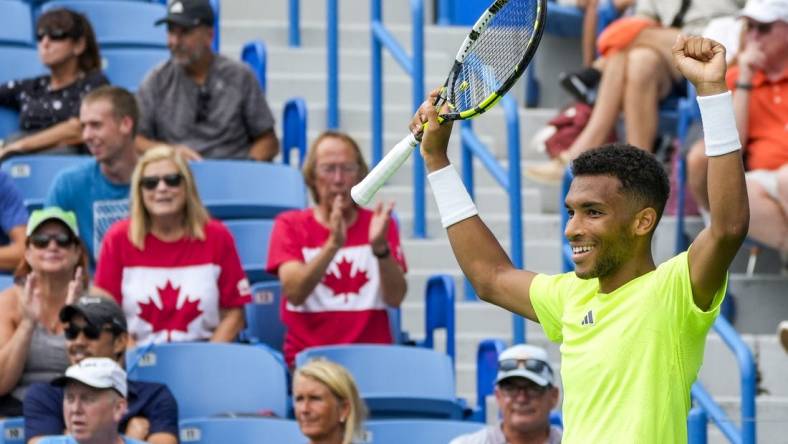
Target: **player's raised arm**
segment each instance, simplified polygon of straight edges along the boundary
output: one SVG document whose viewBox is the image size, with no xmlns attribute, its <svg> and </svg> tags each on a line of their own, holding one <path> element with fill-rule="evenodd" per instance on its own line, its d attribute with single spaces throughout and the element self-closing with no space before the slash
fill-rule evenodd
<svg viewBox="0 0 788 444">
<path fill-rule="evenodd" d="M 733 111 L 731 95 L 725 84 L 725 47 L 709 38 L 679 36 L 673 48 L 674 62 L 679 71 L 696 86 L 703 124 L 706 154 L 709 158 L 707 183 L 711 220 L 710 225 L 700 233 L 691 246 L 689 253 L 690 276 L 695 304 L 702 309 L 708 309 L 716 292 L 725 281 L 728 268 L 748 232 L 749 210 L 740 143 Z"/>
<path fill-rule="evenodd" d="M 418 110 L 411 123 L 411 129 L 414 133 L 420 131 L 425 122 L 429 122 L 422 139 L 421 152 L 429 172 L 428 176 L 441 217 L 442 224 L 446 228 L 453 251 L 464 274 L 468 277 L 480 298 L 538 322 L 529 295 L 529 290 L 534 273 L 516 269 L 497 240 L 479 217 L 475 206 L 456 171 L 448 160 L 447 149 L 452 127 L 450 123 L 438 124 L 438 115 L 434 107 L 436 92 L 433 92 Z"/>
</svg>

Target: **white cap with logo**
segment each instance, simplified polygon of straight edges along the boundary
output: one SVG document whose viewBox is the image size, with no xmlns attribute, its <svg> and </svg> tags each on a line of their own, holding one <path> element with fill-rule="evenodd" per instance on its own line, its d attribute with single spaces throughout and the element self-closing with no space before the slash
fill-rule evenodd
<svg viewBox="0 0 788 444">
<path fill-rule="evenodd" d="M 69 367 L 63 376 L 52 381 L 52 385 L 63 386 L 72 381 L 76 381 L 93 388 L 100 389 L 113 389 L 119 393 L 122 397 L 127 398 L 127 376 L 125 371 L 113 360 L 109 358 L 85 358 L 78 363 Z"/>
<path fill-rule="evenodd" d="M 554 386 L 554 377 L 553 370 L 549 362 L 547 352 L 542 348 L 531 345 L 523 344 L 518 344 L 503 351 L 498 358 L 498 362 L 499 368 L 495 382 L 497 384 L 503 380 L 514 377 L 521 377 L 532 381 L 541 386 Z"/>
</svg>

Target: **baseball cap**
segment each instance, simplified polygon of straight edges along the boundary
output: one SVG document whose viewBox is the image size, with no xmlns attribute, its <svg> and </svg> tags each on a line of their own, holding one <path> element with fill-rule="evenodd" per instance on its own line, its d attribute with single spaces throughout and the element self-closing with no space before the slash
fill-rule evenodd
<svg viewBox="0 0 788 444">
<path fill-rule="evenodd" d="M 190 28 L 200 25 L 214 26 L 215 18 L 213 9 L 210 4 L 209 0 L 173 0 L 169 2 L 167 9 L 167 16 L 154 22 L 156 26 L 160 25 L 164 23 L 169 23 Z"/>
<path fill-rule="evenodd" d="M 532 381 L 541 386 L 550 386 L 554 385 L 554 377 L 553 370 L 549 363 L 547 353 L 544 349 L 532 345 L 518 344 L 505 350 L 499 355 L 498 360 L 499 369 L 497 375 L 495 383 L 497 384 L 506 379 L 514 377 L 518 377 L 525 378 Z"/>
<path fill-rule="evenodd" d="M 59 314 L 59 318 L 63 323 L 68 322 L 77 314 L 83 316 L 88 323 L 96 327 L 101 327 L 106 324 L 109 324 L 123 332 L 127 332 L 127 324 L 125 316 L 120 306 L 113 300 L 106 297 L 93 295 L 81 296 L 75 303 L 63 307 Z"/>
<path fill-rule="evenodd" d="M 78 230 L 77 219 L 75 213 L 71 211 L 65 211 L 58 207 L 53 206 L 33 211 L 30 216 L 27 223 L 26 235 L 29 236 L 40 226 L 45 222 L 51 220 L 56 220 L 61 222 L 69 228 L 73 236 L 78 237 Z"/>
<path fill-rule="evenodd" d="M 76 381 L 96 389 L 113 389 L 119 393 L 122 397 L 127 398 L 127 376 L 125 371 L 121 368 L 117 362 L 109 358 L 91 358 L 84 358 L 78 363 L 68 367 L 64 375 L 52 381 L 52 385 L 59 386 L 64 386 L 71 381 Z"/>
<path fill-rule="evenodd" d="M 741 11 L 740 16 L 746 17 L 761 23 L 771 23 L 777 21 L 781 21 L 788 22 L 788 0 L 749 0 L 743 10 Z"/>
</svg>

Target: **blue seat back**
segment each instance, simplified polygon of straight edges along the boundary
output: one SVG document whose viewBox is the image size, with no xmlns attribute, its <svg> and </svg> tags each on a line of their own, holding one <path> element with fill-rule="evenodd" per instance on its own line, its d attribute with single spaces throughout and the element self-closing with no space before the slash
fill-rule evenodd
<svg viewBox="0 0 788 444">
<path fill-rule="evenodd" d="M 306 204 L 306 189 L 300 171 L 285 165 L 250 161 L 218 160 L 204 160 L 191 164 L 201 199 L 214 218 L 223 219 L 252 218 L 272 218 L 284 210 L 304 208 Z"/>
<path fill-rule="evenodd" d="M 0 444 L 25 444 L 24 429 L 24 418 L 20 417 L 16 417 L 14 418 L 10 418 L 0 419 Z"/>
<path fill-rule="evenodd" d="M 476 374 L 477 400 L 476 419 L 482 421 L 486 421 L 486 398 L 494 392 L 495 380 L 497 375 L 498 363 L 498 357 L 506 347 L 505 343 L 501 340 L 497 339 L 485 339 L 480 342 L 477 348 Z"/>
<path fill-rule="evenodd" d="M 0 107 L 0 139 L 4 139 L 13 134 L 19 131 L 19 116 L 18 112 L 8 108 L 4 107 Z"/>
<path fill-rule="evenodd" d="M 389 345 L 356 344 L 352 345 L 325 346 L 309 348 L 296 355 L 296 365 L 301 366 L 313 358 L 324 357 L 345 366 L 354 377 L 361 395 L 365 399 L 373 417 L 426 417 L 459 419 L 462 415 L 462 409 L 455 395 L 455 379 L 451 359 L 445 354 L 424 348 Z"/>
<path fill-rule="evenodd" d="M 163 48 L 106 48 L 101 50 L 102 59 L 105 74 L 113 85 L 120 86 L 134 92 L 138 89 L 140 84 L 150 70 L 168 59 L 170 55 L 168 50 Z"/>
<path fill-rule="evenodd" d="M 12 286 L 14 282 L 14 279 L 12 275 L 3 273 L 1 274 L 0 275 L 0 291 L 1 291 Z"/>
<path fill-rule="evenodd" d="M 83 164 L 92 160 L 92 156 L 62 155 L 32 155 L 28 156 L 11 157 L 1 163 L 0 168 L 11 176 L 21 193 L 28 211 L 41 208 L 47 195 L 52 182 L 59 172 L 69 168 Z"/>
<path fill-rule="evenodd" d="M 241 52 L 241 60 L 247 63 L 255 74 L 259 85 L 263 92 L 266 92 L 267 53 L 265 43 L 261 40 L 253 40 L 244 45 Z"/>
<path fill-rule="evenodd" d="M 23 1 L 1 1 L 2 14 L 0 14 L 0 44 L 6 45 L 35 46 L 31 6 Z"/>
<path fill-rule="evenodd" d="M 45 12 L 57 8 L 67 8 L 83 14 L 88 18 L 94 30 L 97 41 L 102 49 L 112 47 L 140 47 L 167 48 L 166 26 L 154 26 L 155 21 L 166 16 L 167 11 L 164 5 L 157 3 L 133 1 L 79 0 L 52 0 L 42 6 L 41 11 Z"/>
<path fill-rule="evenodd" d="M 277 351 L 282 351 L 286 328 L 282 322 L 280 314 L 281 294 L 281 285 L 279 281 L 269 281 L 267 282 L 260 282 L 252 285 L 253 302 L 245 305 L 245 314 L 246 326 L 241 338 L 247 342 L 264 344 Z"/>
<path fill-rule="evenodd" d="M 201 418 L 181 421 L 180 426 L 180 442 L 186 444 L 209 444 L 222 443 L 245 444 L 257 444 L 263 442 L 286 444 L 292 443 L 299 444 L 308 442 L 308 440 L 300 431 L 298 424 L 292 420 L 269 418 Z"/>
<path fill-rule="evenodd" d="M 46 74 L 47 70 L 40 61 L 36 48 L 30 47 L 0 46 L 0 82 L 4 83 L 10 80 L 22 79 L 36 76 Z M 7 1 L 12 4 L 12 0 Z"/>
<path fill-rule="evenodd" d="M 276 279 L 276 277 L 265 272 L 271 232 L 273 227 L 273 219 L 242 219 L 240 220 L 224 220 L 225 224 L 231 232 L 234 238 L 244 271 L 245 271 L 250 282 L 256 282 Z"/>
<path fill-rule="evenodd" d="M 427 283 L 425 294 L 425 332 L 426 336 L 422 345 L 429 348 L 434 348 L 434 334 L 437 329 L 445 329 L 446 333 L 446 352 L 454 362 L 455 356 L 455 285 L 453 278 L 447 275 L 435 275 L 430 277 Z"/>
<path fill-rule="evenodd" d="M 465 434 L 473 433 L 483 428 L 485 424 L 474 422 L 461 421 L 408 419 L 406 420 L 378 420 L 369 421 L 365 424 L 366 432 L 366 438 L 365 442 L 377 444 L 427 444 L 448 443 L 455 437 Z"/>
<path fill-rule="evenodd" d="M 171 343 L 136 348 L 126 352 L 129 379 L 165 383 L 178 401 L 180 419 L 210 416 L 229 412 L 254 414 L 269 411 L 282 418 L 287 415 L 287 396 L 286 369 L 280 360 L 272 353 L 261 347 L 236 344 L 216 343 Z"/>
<path fill-rule="evenodd" d="M 307 144 L 307 133 L 308 125 L 306 101 L 303 98 L 297 97 L 289 100 L 284 104 L 282 114 L 282 124 L 283 128 L 282 137 L 282 161 L 286 164 L 291 164 L 290 160 L 291 150 L 296 149 L 298 152 L 298 162 L 297 167 L 301 168 L 305 159 L 308 147 Z"/>
</svg>

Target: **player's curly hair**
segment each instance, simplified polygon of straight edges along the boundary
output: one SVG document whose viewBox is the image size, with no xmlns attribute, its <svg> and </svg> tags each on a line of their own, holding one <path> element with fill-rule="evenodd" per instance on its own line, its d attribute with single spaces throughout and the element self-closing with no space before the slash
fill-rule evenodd
<svg viewBox="0 0 788 444">
<path fill-rule="evenodd" d="M 668 177 L 661 163 L 651 154 L 628 144 L 620 143 L 612 143 L 593 149 L 582 154 L 572 162 L 571 167 L 573 176 L 592 175 L 608 175 L 616 178 L 620 181 L 622 191 L 631 196 L 645 207 L 653 207 L 657 213 L 657 222 L 661 218 L 670 192 L 670 186 Z"/>
</svg>

